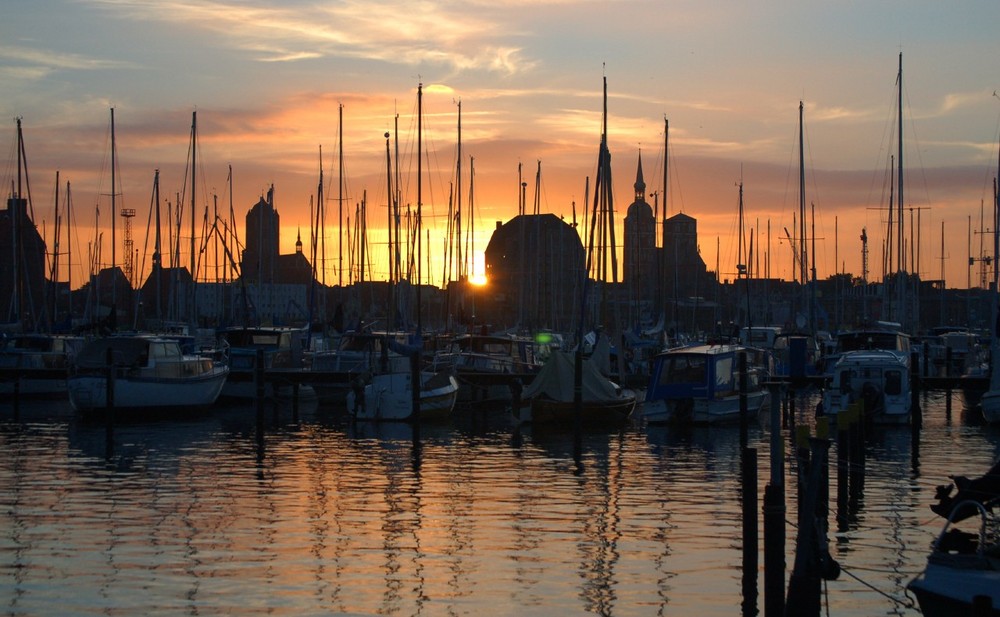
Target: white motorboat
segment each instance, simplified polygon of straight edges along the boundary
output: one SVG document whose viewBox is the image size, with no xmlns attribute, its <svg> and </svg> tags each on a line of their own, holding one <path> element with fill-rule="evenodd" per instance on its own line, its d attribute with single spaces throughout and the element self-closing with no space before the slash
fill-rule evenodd
<svg viewBox="0 0 1000 617">
<path fill-rule="evenodd" d="M 186 408 L 206 406 L 214 403 L 220 394 L 229 372 L 228 367 L 207 357 L 182 353 L 179 343 L 175 340 L 151 336 L 135 335 L 102 338 L 89 342 L 79 353 L 67 379 L 67 387 L 71 404 L 76 411 L 84 412 L 107 408 L 108 374 L 112 375 L 114 408 Z"/>
<path fill-rule="evenodd" d="M 747 354 L 747 381 L 746 402 L 748 415 L 755 417 L 769 400 L 769 392 L 764 385 L 767 373 L 761 351 L 734 344 L 702 345 L 672 349 L 658 355 L 655 359 L 642 410 L 643 418 L 649 423 L 678 423 L 715 424 L 739 422 L 741 413 L 739 355 L 743 353 Z"/>
<path fill-rule="evenodd" d="M 905 424 L 910 421 L 912 402 L 910 378 L 910 366 L 904 356 L 887 350 L 862 350 L 843 353 L 832 369 L 823 398 L 823 412 L 833 418 L 856 401 L 863 404 L 863 415 L 869 421 L 882 424 Z"/>
</svg>

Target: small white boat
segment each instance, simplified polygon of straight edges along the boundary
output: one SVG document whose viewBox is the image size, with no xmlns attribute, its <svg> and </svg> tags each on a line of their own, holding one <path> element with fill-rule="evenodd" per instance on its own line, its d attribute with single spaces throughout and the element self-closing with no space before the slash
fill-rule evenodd
<svg viewBox="0 0 1000 617">
<path fill-rule="evenodd" d="M 78 354 L 67 381 L 70 403 L 76 411 L 84 412 L 104 409 L 107 405 L 107 384 L 109 356 L 113 369 L 113 400 L 115 408 L 187 408 L 211 405 L 217 400 L 229 372 L 228 366 L 215 362 L 210 358 L 182 353 L 179 343 L 175 340 L 151 336 L 135 335 L 102 338 L 89 342 Z"/>
<path fill-rule="evenodd" d="M 823 412 L 833 418 L 855 402 L 862 402 L 864 418 L 875 423 L 886 424 L 907 424 L 910 420 L 912 402 L 910 378 L 910 366 L 906 357 L 895 352 L 883 350 L 852 351 L 842 354 L 832 369 L 823 398 Z"/>
<path fill-rule="evenodd" d="M 413 405 L 412 373 L 408 371 L 398 371 L 374 375 L 366 385 L 359 384 L 347 394 L 347 409 L 355 420 L 389 421 L 410 421 L 418 418 Z M 452 375 L 442 372 L 420 371 L 419 408 L 419 419 L 424 420 L 442 419 L 449 417 L 456 403 L 459 388 L 458 383 Z"/>
<path fill-rule="evenodd" d="M 927 617 L 949 617 L 953 615 L 988 615 L 1000 617 L 1000 518 L 994 510 L 1000 503 L 1000 462 L 981 478 L 952 477 L 959 492 L 953 496 L 951 486 L 938 487 L 938 503 L 930 507 L 947 520 L 941 532 L 934 542 L 924 570 L 906 586 L 917 598 L 922 613 Z"/>
<path fill-rule="evenodd" d="M 767 373 L 762 352 L 741 345 L 723 344 L 719 345 L 702 345 L 672 349 L 658 355 L 655 359 L 641 413 L 646 422 L 656 424 L 669 423 L 718 424 L 739 422 L 741 414 L 739 356 L 742 352 L 747 354 L 747 414 L 755 419 L 769 399 L 769 393 L 764 384 Z"/>
</svg>

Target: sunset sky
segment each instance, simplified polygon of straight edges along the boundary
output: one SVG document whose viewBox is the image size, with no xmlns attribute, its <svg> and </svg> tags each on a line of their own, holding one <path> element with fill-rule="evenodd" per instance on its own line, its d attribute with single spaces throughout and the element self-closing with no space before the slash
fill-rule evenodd
<svg viewBox="0 0 1000 617">
<path fill-rule="evenodd" d="M 871 279 L 881 278 L 889 157 L 895 154 L 897 54 L 903 53 L 905 202 L 920 230 L 914 249 L 924 279 L 946 278 L 948 287 L 966 287 L 971 233 L 974 258 L 992 241 L 991 207 L 1000 127 L 999 4 L 996 0 L 847 2 L 658 0 L 642 1 L 447 1 L 9 0 L 0 23 L 0 109 L 7 120 L 5 194 L 16 174 L 15 118 L 22 118 L 36 222 L 51 246 L 55 174 L 73 187 L 74 288 L 82 282 L 88 244 L 95 239 L 95 206 L 101 205 L 103 227 L 110 207 L 109 110 L 114 107 L 122 207 L 134 208 L 133 239 L 140 251 L 145 246 L 154 170 L 159 168 L 163 209 L 184 187 L 192 111 L 198 111 L 198 209 L 218 198 L 220 212 L 228 212 L 227 169 L 233 168 L 233 198 L 241 239 L 245 213 L 273 183 L 282 227 L 282 253 L 292 253 L 298 229 L 308 248 L 310 200 L 317 193 L 321 145 L 325 172 L 327 284 L 337 283 L 338 109 L 343 105 L 344 218 L 367 193 L 371 252 L 385 261 L 385 135 L 398 119 L 404 202 L 416 204 L 416 85 L 424 84 L 424 213 L 435 285 L 440 283 L 449 186 L 455 176 L 458 100 L 462 106 L 464 189 L 468 191 L 468 157 L 475 157 L 475 250 L 480 256 L 497 221 L 508 221 L 517 211 L 519 163 L 532 200 L 537 164 L 541 161 L 540 211 L 583 218 L 586 180 L 593 189 L 601 127 L 603 77 L 608 83 L 608 127 L 618 224 L 631 201 L 640 149 L 648 193 L 662 193 L 664 118 L 670 121 L 668 216 L 683 212 L 698 219 L 700 252 L 710 268 L 731 279 L 735 273 L 738 183 L 743 180 L 747 228 L 755 228 L 755 248 L 771 256 L 771 276 L 792 278 L 792 251 L 781 239 L 798 211 L 798 105 L 805 104 L 806 202 L 815 206 L 817 276 L 824 278 L 839 270 L 861 276 L 861 229 L 868 228 Z M 186 265 L 191 217 L 186 210 L 181 264 Z M 106 228 L 102 263 L 110 263 L 110 232 Z M 375 263 L 372 275 L 385 279 L 385 264 Z"/>
</svg>

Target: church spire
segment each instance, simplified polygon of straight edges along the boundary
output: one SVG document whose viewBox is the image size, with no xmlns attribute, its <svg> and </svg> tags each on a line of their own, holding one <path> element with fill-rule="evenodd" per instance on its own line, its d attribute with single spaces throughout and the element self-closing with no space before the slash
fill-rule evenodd
<svg viewBox="0 0 1000 617">
<path fill-rule="evenodd" d="M 646 186 L 643 177 L 641 158 L 641 149 L 639 152 L 636 181 L 634 185 L 635 193 L 635 201 L 641 202 L 645 202 L 645 190 Z"/>
<path fill-rule="evenodd" d="M 301 239 L 301 232 L 300 228 L 297 228 L 297 240 L 295 245 L 296 249 L 296 253 L 301 254 L 303 250 L 303 245 Z"/>
</svg>

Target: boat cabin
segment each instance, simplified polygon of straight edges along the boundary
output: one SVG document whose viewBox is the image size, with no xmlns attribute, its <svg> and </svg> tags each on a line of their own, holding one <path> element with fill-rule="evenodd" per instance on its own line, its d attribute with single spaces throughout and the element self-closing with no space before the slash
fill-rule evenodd
<svg viewBox="0 0 1000 617">
<path fill-rule="evenodd" d="M 752 368 L 758 365 L 762 352 L 736 345 L 702 345 L 671 350 L 658 356 L 655 361 L 648 390 L 647 398 L 711 398 L 728 396 L 739 393 L 739 352 L 747 351 L 748 389 L 758 389 L 760 382 L 760 373 Z"/>
</svg>

